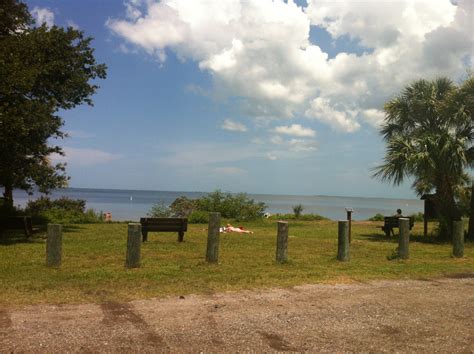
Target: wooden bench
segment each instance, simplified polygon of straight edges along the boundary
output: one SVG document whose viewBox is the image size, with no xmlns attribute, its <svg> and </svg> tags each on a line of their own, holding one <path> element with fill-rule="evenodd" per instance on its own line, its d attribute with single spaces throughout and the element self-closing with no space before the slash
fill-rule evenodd
<svg viewBox="0 0 474 354">
<path fill-rule="evenodd" d="M 183 242 L 184 238 L 184 234 L 187 230 L 187 225 L 188 223 L 187 218 L 141 218 L 140 221 L 142 232 L 142 240 L 143 242 L 147 241 L 148 232 L 152 231 L 155 232 L 178 232 L 178 241 Z"/>
<path fill-rule="evenodd" d="M 391 217 L 384 217 L 384 224 L 381 228 L 385 233 L 387 237 L 391 237 L 390 236 L 391 233 L 394 237 L 395 235 L 393 229 L 399 227 L 399 217 L 393 216 Z M 409 222 L 409 226 L 410 230 L 413 228 L 414 224 L 414 217 L 409 217 L 410 221 Z"/>
<path fill-rule="evenodd" d="M 4 217 L 0 218 L 0 235 L 2 235 L 5 230 L 20 230 L 24 231 L 26 237 L 31 236 L 34 230 L 32 225 L 32 221 L 31 217 L 27 216 L 14 216 L 12 217 Z"/>
</svg>

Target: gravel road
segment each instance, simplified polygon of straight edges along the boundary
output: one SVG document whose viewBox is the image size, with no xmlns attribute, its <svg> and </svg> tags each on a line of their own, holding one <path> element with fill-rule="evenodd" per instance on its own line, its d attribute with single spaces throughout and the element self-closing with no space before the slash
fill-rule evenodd
<svg viewBox="0 0 474 354">
<path fill-rule="evenodd" d="M 365 283 L 330 285 L 307 285 L 286 289 L 267 289 L 159 299 L 149 299 L 124 303 L 108 302 L 100 304 L 61 305 L 34 305 L 21 308 L 0 307 L 0 352 L 150 352 L 165 351 L 169 352 L 292 351 L 375 351 L 474 352 L 474 275 L 459 275 L 455 278 L 432 279 L 413 281 L 384 281 Z"/>
</svg>

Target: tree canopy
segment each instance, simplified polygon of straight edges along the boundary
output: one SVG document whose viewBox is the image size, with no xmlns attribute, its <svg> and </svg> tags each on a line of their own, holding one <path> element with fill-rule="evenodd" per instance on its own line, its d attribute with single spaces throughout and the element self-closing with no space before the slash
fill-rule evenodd
<svg viewBox="0 0 474 354">
<path fill-rule="evenodd" d="M 433 81 L 419 80 L 406 87 L 399 96 L 386 103 L 384 108 L 386 116 L 381 132 L 387 145 L 384 163 L 376 168 L 374 176 L 398 185 L 410 176 L 414 178 L 413 187 L 418 194 L 436 192 L 436 205 L 441 224 L 440 236 L 447 239 L 451 233 L 452 221 L 460 219 L 461 215 L 456 203 L 458 192 L 469 180 L 467 169 L 473 166 L 474 160 L 473 140 L 474 136 L 473 115 L 474 79 L 471 77 L 458 86 L 447 78 L 439 78 Z"/>
<path fill-rule="evenodd" d="M 5 0 L 0 7 L 0 72 L 2 79 L 0 83 L 0 185 L 5 189 L 4 198 L 12 203 L 12 189 L 18 188 L 30 191 L 36 186 L 41 192 L 46 192 L 54 188 L 64 186 L 68 180 L 64 164 L 52 164 L 50 158 L 53 153 L 64 155 L 63 151 L 56 141 L 66 136 L 62 129 L 64 122 L 59 114 L 60 110 L 67 110 L 84 103 L 92 105 L 91 97 L 98 88 L 95 79 L 104 79 L 106 75 L 106 65 L 96 63 L 90 37 L 85 37 L 83 32 L 72 28 L 48 27 L 44 24 L 34 28 L 34 23 L 24 3 L 14 0 Z"/>
</svg>

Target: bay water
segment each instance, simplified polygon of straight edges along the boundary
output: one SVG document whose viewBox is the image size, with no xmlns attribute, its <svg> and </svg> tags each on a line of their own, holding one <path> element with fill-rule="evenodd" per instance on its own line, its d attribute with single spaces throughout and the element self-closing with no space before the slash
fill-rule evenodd
<svg viewBox="0 0 474 354">
<path fill-rule="evenodd" d="M 342 220 L 346 218 L 345 208 L 352 208 L 354 211 L 352 215 L 354 220 L 366 220 L 378 213 L 385 215 L 394 215 L 398 208 L 402 209 L 404 215 L 409 215 L 423 211 L 423 201 L 414 199 L 367 198 L 359 197 L 329 196 L 278 195 L 262 194 L 248 194 L 248 196 L 258 202 L 263 202 L 268 206 L 267 211 L 273 214 L 280 213 L 284 214 L 292 213 L 292 207 L 300 203 L 304 207 L 303 214 L 309 213 L 318 214 L 333 220 Z M 70 198 L 87 200 L 87 208 L 92 208 L 99 212 L 112 212 L 112 220 L 119 221 L 129 220 L 138 221 L 140 217 L 145 217 L 155 203 L 163 202 L 167 206 L 180 196 L 185 196 L 192 199 L 198 198 L 208 193 L 201 192 L 159 191 L 131 190 L 105 189 L 77 188 L 66 188 L 53 191 L 50 196 L 54 199 L 64 196 Z M 24 191 L 14 190 L 14 197 L 15 205 L 25 206 L 28 200 L 35 199 L 41 196 L 36 193 L 30 196 Z"/>
</svg>

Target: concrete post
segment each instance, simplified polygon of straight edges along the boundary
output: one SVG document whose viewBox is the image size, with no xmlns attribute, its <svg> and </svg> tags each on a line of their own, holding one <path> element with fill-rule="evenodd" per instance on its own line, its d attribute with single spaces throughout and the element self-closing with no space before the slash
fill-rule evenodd
<svg viewBox="0 0 474 354">
<path fill-rule="evenodd" d="M 208 235 L 206 257 L 206 261 L 210 263 L 217 263 L 218 261 L 219 246 L 220 230 L 219 232 L 220 226 L 220 213 L 216 212 L 210 212 L 209 214 Z"/>
<path fill-rule="evenodd" d="M 281 263 L 285 263 L 288 259 L 288 222 L 282 221 L 278 221 L 277 232 L 277 237 L 276 258 L 276 262 Z"/>
<path fill-rule="evenodd" d="M 398 257 L 402 259 L 408 259 L 409 257 L 409 246 L 410 230 L 409 226 L 410 222 L 410 218 L 399 218 L 399 238 Z"/>
<path fill-rule="evenodd" d="M 464 256 L 464 229 L 463 222 L 461 221 L 454 221 L 453 224 L 453 256 L 457 258 L 460 258 Z"/>
<path fill-rule="evenodd" d="M 129 223 L 128 226 L 127 249 L 126 256 L 126 268 L 136 268 L 140 267 L 141 247 L 141 223 Z"/>
<path fill-rule="evenodd" d="M 50 267 L 58 267 L 61 265 L 62 257 L 62 225 L 56 224 L 48 224 L 47 229 L 46 257 L 46 265 Z"/>
<path fill-rule="evenodd" d="M 349 229 L 349 225 L 350 221 L 346 220 L 340 220 L 338 223 L 338 250 L 337 259 L 340 261 L 349 261 L 350 257 L 350 250 Z"/>
</svg>

